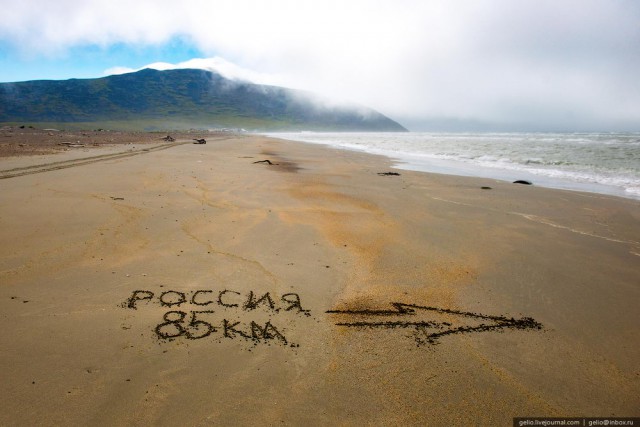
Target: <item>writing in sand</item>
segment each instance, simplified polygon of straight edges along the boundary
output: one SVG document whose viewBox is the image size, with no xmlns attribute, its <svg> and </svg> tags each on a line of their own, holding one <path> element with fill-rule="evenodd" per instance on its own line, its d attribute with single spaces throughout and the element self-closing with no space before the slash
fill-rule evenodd
<svg viewBox="0 0 640 427">
<path fill-rule="evenodd" d="M 155 305 L 170 309 L 163 314 L 162 321 L 153 329 L 159 339 L 168 340 L 182 337 L 195 340 L 215 335 L 219 338 L 242 338 L 260 342 L 278 341 L 285 346 L 289 343 L 282 330 L 272 323 L 271 317 L 284 313 L 292 313 L 298 315 L 310 316 L 310 310 L 303 309 L 299 293 L 287 293 L 278 297 L 268 292 L 258 293 L 251 291 L 244 293 L 226 289 L 219 291 L 201 289 L 187 292 L 172 290 L 157 292 L 149 290 L 134 290 L 122 306 L 126 308 L 136 310 L 141 306 Z M 264 322 L 253 319 L 247 320 L 237 320 L 237 316 L 246 317 L 247 312 L 262 312 L 269 315 L 269 319 Z M 178 310 L 184 305 L 198 310 Z M 228 319 L 233 315 L 235 320 Z"/>
</svg>

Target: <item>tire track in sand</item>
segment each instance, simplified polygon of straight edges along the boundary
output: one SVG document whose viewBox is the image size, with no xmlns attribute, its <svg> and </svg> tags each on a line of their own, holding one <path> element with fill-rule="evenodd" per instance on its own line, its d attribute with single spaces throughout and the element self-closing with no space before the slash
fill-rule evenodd
<svg viewBox="0 0 640 427">
<path fill-rule="evenodd" d="M 120 159 L 162 150 L 190 143 L 189 141 L 181 141 L 172 143 L 157 145 L 156 146 L 123 152 L 112 153 L 69 160 L 48 163 L 4 170 L 0 170 L 0 179 L 5 179 L 57 170 L 90 164 L 104 161 Z"/>
</svg>

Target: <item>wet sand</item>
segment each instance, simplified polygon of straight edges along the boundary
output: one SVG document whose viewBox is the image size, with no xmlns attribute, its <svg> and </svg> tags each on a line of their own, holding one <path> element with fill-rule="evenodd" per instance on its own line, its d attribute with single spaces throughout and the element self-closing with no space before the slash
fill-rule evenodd
<svg viewBox="0 0 640 427">
<path fill-rule="evenodd" d="M 196 146 L 186 138 L 164 148 L 159 140 L 138 148 L 112 146 L 45 156 L 0 158 L 0 312 L 2 316 L 2 425 L 494 425 L 511 425 L 513 416 L 640 416 L 640 312 L 640 202 L 616 197 L 548 189 L 489 180 L 393 170 L 386 158 L 255 136 L 219 134 Z"/>
</svg>

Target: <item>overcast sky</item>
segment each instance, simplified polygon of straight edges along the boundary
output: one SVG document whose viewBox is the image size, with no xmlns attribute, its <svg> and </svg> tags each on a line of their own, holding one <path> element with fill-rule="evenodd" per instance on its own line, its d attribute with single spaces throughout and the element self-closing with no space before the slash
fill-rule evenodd
<svg viewBox="0 0 640 427">
<path fill-rule="evenodd" d="M 311 90 L 327 96 L 357 102 L 382 112 L 413 130 L 625 130 L 640 131 L 640 0 L 351 0 L 281 1 L 259 0 L 203 1 L 193 0 L 0 0 L 0 81 L 94 77 L 138 69 L 156 62 L 159 69 L 171 65 L 212 67 L 225 74 L 259 82 Z"/>
</svg>

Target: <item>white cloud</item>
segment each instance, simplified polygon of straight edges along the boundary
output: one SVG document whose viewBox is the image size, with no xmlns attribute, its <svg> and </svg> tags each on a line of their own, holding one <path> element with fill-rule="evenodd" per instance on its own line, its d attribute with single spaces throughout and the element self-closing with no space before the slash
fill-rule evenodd
<svg viewBox="0 0 640 427">
<path fill-rule="evenodd" d="M 112 75 L 129 73 L 148 68 L 158 70 L 181 69 L 201 69 L 215 72 L 226 78 L 234 80 L 242 80 L 260 84 L 281 85 L 286 83 L 276 75 L 271 75 L 254 71 L 237 65 L 219 57 L 213 57 L 211 58 L 195 58 L 175 64 L 163 62 L 155 62 L 135 69 L 122 66 L 115 66 L 104 71 L 104 75 Z"/>
<path fill-rule="evenodd" d="M 26 0 L 4 5 L 0 39 L 13 41 L 32 54 L 43 53 L 54 55 L 73 45 L 126 43 L 140 46 L 165 43 L 173 37 L 184 37 L 193 42 L 210 59 L 195 59 L 174 66 L 212 69 L 231 77 L 312 90 L 368 105 L 396 118 L 418 123 L 430 119 L 457 118 L 500 123 L 527 123 L 541 127 L 618 126 L 640 123 L 640 88 L 637 77 L 640 73 L 640 2 L 625 0 L 419 0 L 289 0 L 256 1 L 244 0 L 184 0 L 180 2 L 161 0 L 94 0 Z M 109 69 L 110 73 L 123 71 L 127 64 L 114 64 L 124 69 Z"/>
</svg>

